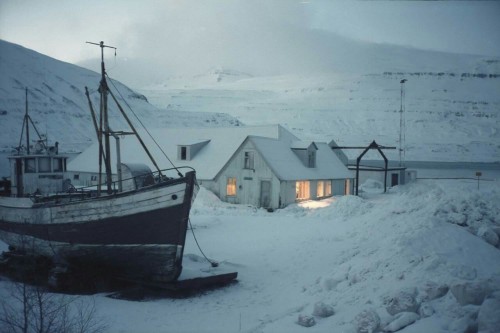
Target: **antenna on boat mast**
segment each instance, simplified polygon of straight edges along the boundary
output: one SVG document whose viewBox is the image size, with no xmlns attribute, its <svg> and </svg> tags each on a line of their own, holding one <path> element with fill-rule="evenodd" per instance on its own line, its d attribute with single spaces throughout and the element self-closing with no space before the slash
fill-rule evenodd
<svg viewBox="0 0 500 333">
<path fill-rule="evenodd" d="M 112 194 L 112 175 L 110 157 L 110 131 L 108 117 L 107 95 L 109 90 L 105 77 L 106 77 L 104 59 L 104 48 L 111 48 L 115 50 L 115 56 L 116 54 L 116 47 L 105 45 L 103 41 L 99 43 L 89 42 L 87 41 L 86 43 L 99 46 L 101 49 L 101 78 L 99 90 L 101 96 L 100 109 L 100 122 L 98 139 L 99 141 L 99 179 L 98 183 L 101 184 L 102 164 L 103 149 L 102 144 L 102 137 L 104 133 L 104 160 L 106 172 L 106 177 L 107 193 Z M 100 195 L 100 184 L 98 190 L 98 195 Z M 104 131 L 102 130 L 104 125 Z"/>
</svg>

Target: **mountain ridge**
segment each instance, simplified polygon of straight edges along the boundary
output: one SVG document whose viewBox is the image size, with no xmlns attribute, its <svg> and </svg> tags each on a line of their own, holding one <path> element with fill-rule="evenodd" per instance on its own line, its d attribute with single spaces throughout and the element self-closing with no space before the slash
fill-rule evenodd
<svg viewBox="0 0 500 333">
<path fill-rule="evenodd" d="M 27 101 L 30 116 L 41 132 L 47 133 L 49 138 L 62 144 L 61 149 L 68 151 L 81 151 L 95 139 L 95 131 L 92 124 L 88 101 L 85 95 L 85 88 L 88 87 L 93 107 L 97 110 L 100 102 L 98 88 L 101 77 L 99 73 L 48 57 L 42 54 L 15 44 L 0 40 L 0 120 L 0 150 L 8 151 L 18 144 Z M 238 124 L 229 116 L 215 113 L 191 114 L 161 110 L 150 104 L 145 96 L 112 79 L 108 79 L 108 83 L 114 94 L 125 106 L 130 106 L 147 126 L 160 127 L 183 126 L 190 123 L 201 125 L 221 125 Z M 109 97 L 110 125 L 112 129 L 128 128 L 119 111 Z M 26 101 L 25 88 L 28 92 L 28 100 Z"/>
</svg>

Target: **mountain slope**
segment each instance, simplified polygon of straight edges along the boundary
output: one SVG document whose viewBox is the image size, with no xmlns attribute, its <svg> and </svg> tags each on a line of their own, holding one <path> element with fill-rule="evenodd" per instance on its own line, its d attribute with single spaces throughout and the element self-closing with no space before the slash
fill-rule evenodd
<svg viewBox="0 0 500 333">
<path fill-rule="evenodd" d="M 406 160 L 419 160 L 474 162 L 500 162 L 500 59 L 415 50 L 413 58 L 409 49 L 385 45 L 365 49 L 365 55 L 356 54 L 357 61 L 364 57 L 365 62 L 373 65 L 340 72 L 331 72 L 320 74 L 243 77 L 227 81 L 213 81 L 190 77 L 183 80 L 179 78 L 165 80 L 163 84 L 153 85 L 140 90 L 154 105 L 176 111 L 188 110 L 203 112 L 215 109 L 225 112 L 246 124 L 281 123 L 301 138 L 328 141 L 334 138 L 340 145 L 351 146 L 367 145 L 373 140 L 384 145 L 399 147 L 401 95 L 401 80 L 406 78 L 404 107 L 406 120 Z M 398 160 L 398 150 L 387 151 L 391 159 Z M 357 157 L 359 151 L 346 151 L 352 157 Z"/>
<path fill-rule="evenodd" d="M 80 151 L 86 147 L 95 136 L 84 87 L 88 87 L 94 108 L 97 112 L 99 105 L 99 95 L 98 90 L 100 74 L 74 65 L 62 62 L 17 45 L 0 40 L 0 150 L 8 150 L 19 143 L 22 121 L 25 111 L 25 88 L 28 88 L 28 104 L 29 114 L 37 126 L 39 131 L 47 134 L 50 141 L 59 141 L 64 151 L 73 150 Z M 131 107 L 145 125 L 153 127 L 184 126 L 191 124 L 201 126 L 222 124 L 226 125 L 238 123 L 226 115 L 209 113 L 200 114 L 172 112 L 161 110 L 147 102 L 146 98 L 114 80 L 107 82 L 118 99 L 125 98 L 126 103 L 120 102 L 127 111 L 127 103 Z M 129 128 L 119 115 L 119 111 L 109 96 L 110 114 L 110 126 L 116 130 Z"/>
</svg>

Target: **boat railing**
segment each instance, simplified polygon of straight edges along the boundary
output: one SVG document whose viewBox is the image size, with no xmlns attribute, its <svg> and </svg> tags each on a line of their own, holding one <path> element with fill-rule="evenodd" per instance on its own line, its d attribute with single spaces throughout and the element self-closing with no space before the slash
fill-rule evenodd
<svg viewBox="0 0 500 333">
<path fill-rule="evenodd" d="M 88 186 L 76 186 L 70 185 L 66 191 L 47 195 L 42 195 L 34 194 L 29 197 L 36 203 L 52 202 L 59 203 L 63 203 L 92 199 L 98 197 L 99 193 L 103 196 L 111 196 L 128 191 L 140 190 L 147 187 L 154 186 L 167 182 L 174 183 L 183 178 L 177 178 L 166 176 L 167 172 L 174 171 L 180 174 L 179 170 L 183 170 L 187 169 L 194 172 L 196 170 L 188 165 L 179 167 L 164 169 L 157 171 L 139 174 L 129 178 L 121 179 L 121 183 L 132 182 L 135 184 L 134 188 L 121 191 L 119 191 L 120 185 L 118 180 L 111 182 L 112 188 L 111 193 L 108 193 L 106 183 Z"/>
</svg>

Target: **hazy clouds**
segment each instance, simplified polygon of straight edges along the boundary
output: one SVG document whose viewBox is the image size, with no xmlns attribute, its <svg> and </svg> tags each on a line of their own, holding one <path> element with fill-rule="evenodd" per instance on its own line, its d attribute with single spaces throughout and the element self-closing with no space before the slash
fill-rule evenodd
<svg viewBox="0 0 500 333">
<path fill-rule="evenodd" d="M 291 0 L 275 1 L 261 0 L 195 1 L 167 0 L 121 1 L 3 0 L 0 4 L 0 38 L 22 45 L 61 60 L 76 63 L 99 56 L 99 49 L 84 43 L 103 41 L 118 48 L 117 60 L 109 58 L 108 68 L 118 70 L 125 69 L 144 74 L 197 74 L 214 67 L 230 68 L 257 74 L 273 74 L 338 69 L 340 61 L 356 59 L 356 53 L 363 52 L 363 46 L 346 40 L 340 36 L 378 43 L 391 43 L 444 51 L 500 55 L 500 6 L 498 2 L 478 2 L 336 1 L 299 1 Z"/>
</svg>

